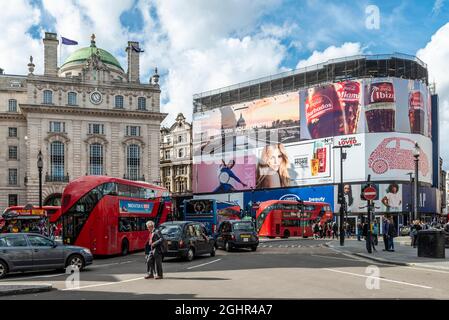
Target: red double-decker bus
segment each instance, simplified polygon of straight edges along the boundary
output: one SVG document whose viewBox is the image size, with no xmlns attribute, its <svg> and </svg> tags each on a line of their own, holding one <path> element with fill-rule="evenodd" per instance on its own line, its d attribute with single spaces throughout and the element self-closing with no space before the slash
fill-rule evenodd
<svg viewBox="0 0 449 320">
<path fill-rule="evenodd" d="M 259 236 L 263 236 L 271 238 L 279 237 L 286 238 L 293 236 L 299 236 L 308 237 L 313 235 L 312 225 L 315 221 L 322 225 L 334 218 L 329 203 L 317 202 L 308 202 L 304 201 L 304 211 L 302 214 L 300 203 L 296 201 L 284 200 L 271 200 L 269 201 L 261 202 L 256 212 L 256 225 Z"/>
<path fill-rule="evenodd" d="M 109 255 L 120 254 L 125 255 L 129 252 L 144 249 L 148 236 L 146 222 L 150 220 L 154 221 L 156 226 L 170 219 L 172 214 L 172 204 L 168 191 L 164 188 L 144 182 L 140 182 L 104 176 L 84 176 L 71 182 L 65 187 L 62 198 L 62 226 L 63 242 L 89 248 L 94 255 Z"/>
</svg>

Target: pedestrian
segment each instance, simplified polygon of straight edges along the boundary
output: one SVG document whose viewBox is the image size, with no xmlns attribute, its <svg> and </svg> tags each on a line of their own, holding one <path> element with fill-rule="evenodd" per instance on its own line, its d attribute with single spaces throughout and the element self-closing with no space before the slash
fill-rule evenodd
<svg viewBox="0 0 449 320">
<path fill-rule="evenodd" d="M 339 236 L 338 232 L 339 232 L 338 228 L 338 224 L 335 222 L 333 222 L 332 231 L 333 231 L 332 234 L 332 238 L 333 240 L 335 236 L 338 240 Z"/>
<path fill-rule="evenodd" d="M 378 246 L 378 237 L 379 229 L 377 220 L 375 220 L 373 224 L 373 239 L 374 245 Z"/>
<path fill-rule="evenodd" d="M 388 251 L 388 234 L 389 222 L 386 216 L 383 217 L 382 228 L 382 233 L 383 237 L 384 247 L 383 251 Z"/>
<path fill-rule="evenodd" d="M 397 235 L 397 231 L 394 224 L 393 218 L 390 218 L 389 220 L 388 233 L 387 232 L 388 240 L 388 250 L 386 251 L 394 252 L 394 237 L 398 236 Z"/>
<path fill-rule="evenodd" d="M 319 230 L 319 226 L 317 222 L 315 222 L 314 227 L 314 239 L 317 239 L 318 238 Z"/>
<path fill-rule="evenodd" d="M 419 220 L 415 220 L 414 222 L 413 220 L 413 225 L 412 225 L 410 234 L 412 239 L 411 246 L 412 244 L 413 248 L 416 248 L 418 237 L 418 232 L 423 229 Z"/>
<path fill-rule="evenodd" d="M 319 228 L 319 238 L 322 239 L 323 237 L 323 226 L 320 224 L 318 224 Z"/>
<path fill-rule="evenodd" d="M 363 229 L 363 225 L 360 221 L 357 225 L 357 240 L 360 241 L 361 241 L 361 238 Z"/>
<path fill-rule="evenodd" d="M 149 232 L 149 236 L 148 241 L 145 247 L 146 260 L 147 264 L 147 274 L 144 279 L 149 279 L 153 278 L 158 279 L 163 279 L 162 260 L 162 245 L 163 239 L 161 234 L 159 230 L 154 230 L 154 221 L 147 221 L 146 225 Z M 156 278 L 153 274 L 157 273 Z"/>
</svg>

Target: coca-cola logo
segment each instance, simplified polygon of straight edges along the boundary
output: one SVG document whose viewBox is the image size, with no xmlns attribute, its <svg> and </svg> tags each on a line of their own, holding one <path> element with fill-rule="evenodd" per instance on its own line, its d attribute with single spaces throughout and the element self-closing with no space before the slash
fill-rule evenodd
<svg viewBox="0 0 449 320">
<path fill-rule="evenodd" d="M 306 101 L 306 117 L 309 119 L 319 115 L 329 110 L 333 109 L 333 105 L 332 101 L 328 96 L 320 94 L 316 94 L 312 96 Z"/>
<path fill-rule="evenodd" d="M 410 108 L 415 109 L 424 109 L 424 103 L 423 98 L 420 91 L 415 91 L 410 94 L 409 103 Z"/>
<path fill-rule="evenodd" d="M 388 82 L 383 82 L 385 83 L 381 83 L 371 84 L 370 95 L 370 103 L 383 102 L 394 102 L 394 93 L 393 84 Z"/>
<path fill-rule="evenodd" d="M 340 100 L 348 102 L 349 101 L 354 102 L 359 100 L 360 94 L 360 84 L 356 82 L 344 82 L 340 83 L 335 83 L 337 94 Z"/>
</svg>

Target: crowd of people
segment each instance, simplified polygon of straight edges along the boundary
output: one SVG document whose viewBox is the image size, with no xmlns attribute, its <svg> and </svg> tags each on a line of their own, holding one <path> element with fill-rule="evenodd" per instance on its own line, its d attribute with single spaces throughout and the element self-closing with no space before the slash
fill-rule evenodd
<svg viewBox="0 0 449 320">
<path fill-rule="evenodd" d="M 6 222 L 1 229 L 0 233 L 33 233 L 40 234 L 49 237 L 53 239 L 61 235 L 61 229 L 57 225 L 53 224 L 49 225 L 45 219 L 40 220 L 15 220 Z"/>
</svg>

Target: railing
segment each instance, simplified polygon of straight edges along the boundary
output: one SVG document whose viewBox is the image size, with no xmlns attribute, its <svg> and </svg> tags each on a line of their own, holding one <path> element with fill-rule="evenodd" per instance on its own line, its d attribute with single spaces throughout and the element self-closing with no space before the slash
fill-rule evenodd
<svg viewBox="0 0 449 320">
<path fill-rule="evenodd" d="M 45 177 L 45 181 L 48 182 L 69 182 L 69 175 L 60 176 L 58 175 L 48 175 L 48 173 Z"/>
</svg>

